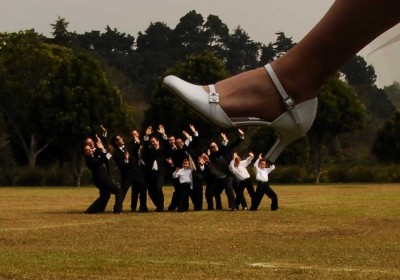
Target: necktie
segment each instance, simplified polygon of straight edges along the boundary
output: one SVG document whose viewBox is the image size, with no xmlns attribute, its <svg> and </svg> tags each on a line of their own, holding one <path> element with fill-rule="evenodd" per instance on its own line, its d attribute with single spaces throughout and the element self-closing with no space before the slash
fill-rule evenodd
<svg viewBox="0 0 400 280">
<path fill-rule="evenodd" d="M 187 152 L 185 153 L 187 154 L 191 167 L 192 170 L 196 170 L 196 166 L 194 161 L 193 160 L 193 159 L 189 153 Z"/>
</svg>

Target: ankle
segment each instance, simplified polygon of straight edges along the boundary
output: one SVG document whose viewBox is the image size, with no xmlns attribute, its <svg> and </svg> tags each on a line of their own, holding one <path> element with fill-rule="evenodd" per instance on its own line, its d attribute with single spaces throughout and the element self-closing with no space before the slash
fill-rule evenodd
<svg viewBox="0 0 400 280">
<path fill-rule="evenodd" d="M 273 84 L 264 68 L 260 68 L 242 73 L 222 81 L 216 84 L 217 90 L 220 94 L 220 104 L 229 117 L 234 117 L 252 116 L 262 118 L 266 120 L 273 120 L 285 111 L 281 98 L 276 88 Z"/>
<path fill-rule="evenodd" d="M 276 75 L 281 83 L 287 94 L 293 98 L 296 104 L 300 103 L 313 98 L 317 96 L 317 92 L 320 86 L 315 84 L 315 77 L 313 77 L 312 72 L 307 69 L 303 64 L 293 61 L 289 59 L 279 59 L 271 63 L 271 65 Z"/>
</svg>

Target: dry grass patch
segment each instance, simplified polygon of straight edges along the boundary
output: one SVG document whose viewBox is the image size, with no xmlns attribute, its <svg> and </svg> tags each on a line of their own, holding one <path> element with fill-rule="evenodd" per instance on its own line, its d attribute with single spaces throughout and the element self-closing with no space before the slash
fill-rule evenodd
<svg viewBox="0 0 400 280">
<path fill-rule="evenodd" d="M 399 261 L 400 253 L 400 185 L 373 185 L 273 186 L 280 198 L 280 210 L 276 212 L 269 211 L 269 202 L 265 197 L 258 211 L 208 211 L 180 213 L 175 212 L 125 213 L 121 215 L 111 214 L 112 200 L 105 214 L 87 215 L 81 214 L 97 195 L 94 187 L 80 188 L 0 188 L 0 279 L 240 279 L 400 279 Z M 167 205 L 171 195 L 171 188 L 165 188 Z"/>
</svg>

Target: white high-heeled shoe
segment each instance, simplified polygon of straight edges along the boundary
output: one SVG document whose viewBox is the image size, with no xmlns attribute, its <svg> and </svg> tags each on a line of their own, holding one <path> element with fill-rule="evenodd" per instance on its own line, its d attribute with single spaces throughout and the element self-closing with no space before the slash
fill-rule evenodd
<svg viewBox="0 0 400 280">
<path fill-rule="evenodd" d="M 219 95 L 216 91 L 214 85 L 209 85 L 210 93 L 204 90 L 202 86 L 192 84 L 182 80 L 180 78 L 171 75 L 164 78 L 163 85 L 181 99 L 203 118 L 208 121 L 220 127 L 228 128 L 246 126 L 268 126 L 274 129 L 277 135 L 277 140 L 265 157 L 273 163 L 287 146 L 295 140 L 305 135 L 312 125 L 316 115 L 318 102 L 316 97 L 298 104 L 294 104 L 292 97 L 288 96 L 272 68 L 270 64 L 266 64 L 265 68 L 282 97 L 283 101 L 287 107 L 287 111 L 281 115 L 272 122 L 267 121 L 257 117 L 251 117 L 229 118 L 222 109 L 219 104 Z"/>
</svg>

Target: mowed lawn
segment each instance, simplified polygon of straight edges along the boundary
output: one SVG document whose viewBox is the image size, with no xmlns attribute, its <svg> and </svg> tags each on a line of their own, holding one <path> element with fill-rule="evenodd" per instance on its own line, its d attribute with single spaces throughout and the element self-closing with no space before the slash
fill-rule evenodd
<svg viewBox="0 0 400 280">
<path fill-rule="evenodd" d="M 106 214 L 86 215 L 82 213 L 97 196 L 95 187 L 69 188 L 0 188 L 0 279 L 256 279 L 400 279 L 400 184 L 341 184 L 335 185 L 272 185 L 279 197 L 280 209 L 276 212 L 269 211 L 269 201 L 265 196 L 258 211 L 190 211 L 185 213 L 167 212 L 132 213 L 126 210 L 122 215 L 112 215 L 113 198 L 109 203 Z M 172 191 L 170 187 L 164 187 L 167 207 Z M 127 210 L 130 202 L 129 196 L 124 206 Z M 155 209 L 149 201 L 150 210 Z M 223 194 L 225 208 L 227 203 Z"/>
</svg>

